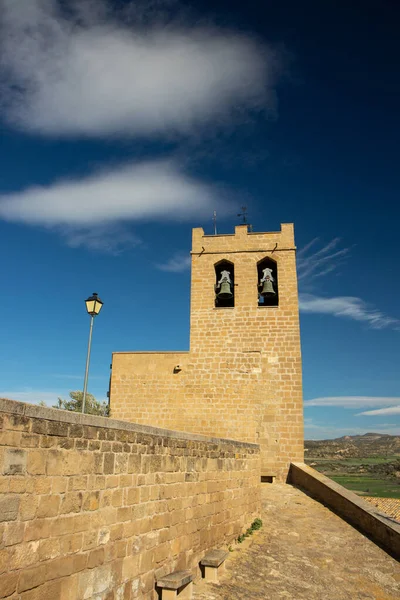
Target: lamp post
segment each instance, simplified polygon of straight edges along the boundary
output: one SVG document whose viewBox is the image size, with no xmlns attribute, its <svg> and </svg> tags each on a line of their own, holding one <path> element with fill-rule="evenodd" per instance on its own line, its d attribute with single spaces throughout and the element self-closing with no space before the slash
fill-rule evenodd
<svg viewBox="0 0 400 600">
<path fill-rule="evenodd" d="M 88 378 L 90 358 L 92 336 L 94 317 L 98 315 L 104 303 L 99 298 L 97 293 L 92 293 L 94 294 L 85 301 L 88 314 L 91 316 L 88 346 L 85 375 L 84 384 L 82 404 L 82 413 L 85 413 L 85 408 L 87 389 Z"/>
</svg>

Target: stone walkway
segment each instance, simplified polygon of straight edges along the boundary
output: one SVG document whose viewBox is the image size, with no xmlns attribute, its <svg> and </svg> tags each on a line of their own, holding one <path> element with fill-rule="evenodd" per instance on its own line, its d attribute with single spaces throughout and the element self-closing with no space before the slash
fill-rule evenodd
<svg viewBox="0 0 400 600">
<path fill-rule="evenodd" d="M 227 560 L 226 572 L 219 584 L 207 583 L 203 580 L 196 582 L 194 589 L 194 600 L 265 600 L 269 599 L 316 600 L 400 600 L 400 564 L 368 539 L 328 509 L 292 486 L 281 484 L 263 484 L 263 528 L 241 545 L 235 545 Z"/>
</svg>

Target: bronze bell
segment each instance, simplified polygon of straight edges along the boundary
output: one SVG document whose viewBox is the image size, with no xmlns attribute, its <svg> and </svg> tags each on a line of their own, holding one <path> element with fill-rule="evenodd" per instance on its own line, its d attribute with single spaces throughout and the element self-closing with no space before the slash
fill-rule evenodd
<svg viewBox="0 0 400 600">
<path fill-rule="evenodd" d="M 233 295 L 231 291 L 231 286 L 229 282 L 227 281 L 223 281 L 220 287 L 220 291 L 216 294 L 219 299 L 229 299 L 233 297 Z"/>
<path fill-rule="evenodd" d="M 268 278 L 263 282 L 263 287 L 260 293 L 262 297 L 276 295 L 276 293 L 273 287 L 272 281 Z"/>
</svg>

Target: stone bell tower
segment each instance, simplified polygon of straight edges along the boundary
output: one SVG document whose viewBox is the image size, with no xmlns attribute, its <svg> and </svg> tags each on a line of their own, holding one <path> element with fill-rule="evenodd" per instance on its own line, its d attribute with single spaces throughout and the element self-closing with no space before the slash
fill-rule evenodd
<svg viewBox="0 0 400 600">
<path fill-rule="evenodd" d="M 303 421 L 301 363 L 297 284 L 293 224 L 282 224 L 280 232 L 266 233 L 249 233 L 247 225 L 236 226 L 234 235 L 205 236 L 202 229 L 193 229 L 190 347 L 192 358 L 197 365 L 194 381 L 202 387 L 203 405 L 201 419 L 209 423 L 209 427 L 220 435 L 260 443 L 263 476 L 279 475 L 286 471 L 288 462 L 303 459 Z M 221 265 L 231 272 L 233 298 L 218 303 L 212 283 L 216 282 Z M 270 268 L 271 283 L 274 295 L 259 298 L 263 267 Z"/>
<path fill-rule="evenodd" d="M 236 226 L 234 235 L 205 235 L 202 228 L 193 229 L 192 257 L 190 353 L 113 353 L 111 384 L 111 409 L 113 417 L 151 425 L 256 443 L 261 447 L 262 477 L 285 480 L 290 462 L 303 460 L 303 422 L 301 360 L 297 284 L 293 224 L 282 224 L 280 232 L 262 233 L 249 232 L 247 225 Z"/>
</svg>

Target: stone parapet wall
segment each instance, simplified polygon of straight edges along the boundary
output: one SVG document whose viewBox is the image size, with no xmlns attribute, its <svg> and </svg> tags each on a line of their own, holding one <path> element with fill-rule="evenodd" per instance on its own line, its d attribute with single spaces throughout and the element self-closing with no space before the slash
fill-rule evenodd
<svg viewBox="0 0 400 600">
<path fill-rule="evenodd" d="M 34 406 L 0 399 L 0 597 L 15 600 L 152 600 L 156 599 L 155 578 L 177 569 L 189 569 L 198 575 L 198 563 L 207 551 L 231 542 L 260 512 L 259 449 L 256 445 L 165 430 Z"/>
<path fill-rule="evenodd" d="M 304 490 L 313 497 L 327 506 L 344 519 L 361 531 L 386 550 L 397 559 L 400 559 L 400 524 L 393 519 L 381 513 L 362 498 L 304 463 L 293 463 L 290 468 L 290 483 Z"/>
</svg>

